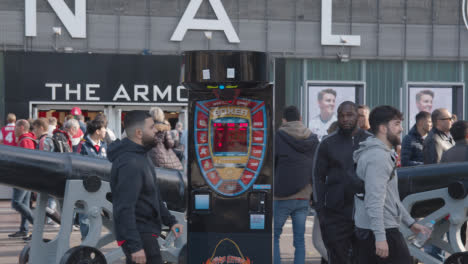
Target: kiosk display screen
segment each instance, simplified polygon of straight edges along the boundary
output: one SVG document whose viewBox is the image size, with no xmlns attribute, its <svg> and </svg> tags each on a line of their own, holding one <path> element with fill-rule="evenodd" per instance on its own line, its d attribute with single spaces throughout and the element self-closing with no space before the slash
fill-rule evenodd
<svg viewBox="0 0 468 264">
<path fill-rule="evenodd" d="M 239 97 L 232 101 L 216 99 L 197 101 L 194 114 L 194 128 L 195 146 L 198 164 L 204 178 L 210 187 L 220 194 L 231 197 L 240 195 L 250 189 L 255 182 L 261 170 L 266 151 L 267 139 L 267 114 L 264 101 Z"/>
<path fill-rule="evenodd" d="M 232 153 L 240 153 L 247 154 L 248 150 L 248 122 L 242 122 L 238 123 L 236 122 L 214 122 L 213 125 L 214 134 L 213 141 L 213 150 L 215 155 L 219 154 Z"/>
</svg>

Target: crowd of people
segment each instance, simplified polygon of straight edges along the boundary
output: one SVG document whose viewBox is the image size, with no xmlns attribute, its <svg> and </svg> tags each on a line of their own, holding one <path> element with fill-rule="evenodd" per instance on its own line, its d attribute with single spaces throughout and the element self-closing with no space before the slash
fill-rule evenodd
<svg viewBox="0 0 468 264">
<path fill-rule="evenodd" d="M 397 108 L 389 106 L 378 106 L 371 110 L 367 107 L 345 100 L 331 116 L 336 116 L 337 121 L 330 123 L 327 118 L 327 135 L 321 138 L 314 133 L 314 129 L 304 125 L 299 110 L 294 105 L 284 109 L 282 124 L 276 134 L 275 141 L 274 236 L 274 264 L 281 264 L 279 241 L 286 220 L 291 216 L 293 229 L 294 259 L 295 264 L 305 263 L 305 228 L 310 204 L 315 209 L 316 215 L 313 230 L 313 244 L 323 257 L 322 263 L 338 264 L 367 263 L 391 263 L 408 264 L 413 263 L 405 240 L 399 231 L 400 225 L 405 225 L 415 233 L 430 234 L 431 230 L 417 223 L 417 219 L 413 219 L 401 203 L 398 188 L 398 180 L 395 176 L 395 169 L 401 166 L 415 166 L 448 162 L 459 162 L 468 161 L 468 121 L 456 121 L 456 116 L 446 109 L 436 109 L 432 113 L 421 111 L 415 117 L 416 122 L 401 142 L 403 115 Z M 423 250 L 443 261 L 444 255 L 441 249 L 427 246 Z M 462 231 L 462 241 L 465 241 L 466 225 Z"/>
<path fill-rule="evenodd" d="M 400 225 L 405 225 L 415 233 L 429 234 L 431 230 L 419 224 L 410 215 L 400 201 L 395 169 L 400 166 L 416 166 L 435 163 L 468 161 L 468 121 L 459 120 L 446 109 L 436 109 L 432 113 L 421 111 L 415 117 L 415 124 L 401 140 L 403 115 L 398 109 L 388 106 L 369 107 L 346 101 L 339 105 L 336 113 L 330 113 L 337 120 L 327 119 L 327 135 L 321 138 L 303 123 L 299 110 L 294 106 L 286 107 L 283 111 L 282 124 L 275 136 L 274 219 L 274 264 L 281 263 L 279 241 L 283 227 L 288 218 L 292 218 L 295 250 L 294 263 L 300 264 L 305 262 L 305 239 L 306 223 L 311 204 L 316 212 L 312 242 L 324 258 L 321 263 L 339 264 L 356 263 L 412 263 L 405 240 L 399 231 Z M 129 260 L 140 262 L 151 258 L 160 259 L 160 255 L 148 256 L 149 247 L 154 247 L 154 242 L 147 233 L 159 234 L 162 222 L 171 227 L 180 236 L 180 227 L 160 199 L 157 185 L 152 189 L 143 188 L 141 183 L 154 176 L 145 169 L 149 165 L 171 169 L 182 170 L 187 151 L 186 144 L 187 134 L 179 122 L 172 128 L 162 109 L 155 107 L 148 112 L 132 111 L 125 116 L 125 132 L 122 140 L 116 140 L 114 133 L 108 129 L 107 117 L 102 112 L 86 123 L 80 109 L 74 107 L 61 126 L 54 117 L 33 120 L 17 119 L 14 114 L 8 114 L 6 126 L 0 130 L 0 144 L 42 151 L 65 153 L 75 153 L 96 158 L 107 158 L 112 162 L 111 185 L 114 195 L 114 216 L 116 220 L 117 238 Z M 22 215 L 20 229 L 8 237 L 31 239 L 28 228 L 34 221 L 31 211 L 31 191 L 13 188 L 12 207 Z M 89 229 L 87 214 L 77 214 L 75 218 L 83 239 L 87 236 Z M 444 253 L 438 248 L 426 247 L 425 251 L 442 260 Z M 162 213 L 151 223 L 145 220 L 145 214 L 153 214 L 152 209 Z M 125 177 L 128 173 L 141 171 L 141 179 Z M 49 207 L 54 210 L 57 206 L 56 202 L 50 198 Z M 143 226 L 134 226 L 135 217 L 143 222 Z M 148 153 L 147 158 L 140 158 Z"/>
<path fill-rule="evenodd" d="M 100 113 L 86 123 L 84 122 L 85 118 L 80 108 L 75 107 L 70 110 L 70 115 L 66 116 L 62 126 L 55 117 L 31 119 L 16 119 L 16 114 L 10 113 L 7 117 L 7 125 L 2 128 L 0 134 L 0 144 L 41 151 L 64 153 L 73 153 L 88 156 L 95 158 L 108 159 L 108 152 L 111 145 L 117 143 L 114 132 L 108 128 L 107 118 L 104 114 Z M 152 138 L 154 145 L 150 153 L 152 165 L 172 169 L 182 170 L 186 154 L 184 140 L 188 137 L 184 134 L 182 123 L 178 122 L 172 130 L 161 108 L 155 107 L 146 113 L 151 116 L 155 123 L 155 134 Z M 21 223 L 18 231 L 8 236 L 12 238 L 22 238 L 30 241 L 29 225 L 34 223 L 33 215 L 31 210 L 32 206 L 31 192 L 23 189 L 13 188 L 12 206 L 21 216 Z M 75 219 L 76 229 L 78 227 L 84 240 L 89 232 L 89 222 L 86 214 L 76 214 Z M 60 210 L 55 200 L 50 197 L 48 207 L 53 210 Z M 58 226 L 52 219 L 47 219 L 47 224 Z M 128 125 L 134 122 L 127 118 Z M 125 138 L 129 134 L 128 129 L 126 129 Z"/>
</svg>

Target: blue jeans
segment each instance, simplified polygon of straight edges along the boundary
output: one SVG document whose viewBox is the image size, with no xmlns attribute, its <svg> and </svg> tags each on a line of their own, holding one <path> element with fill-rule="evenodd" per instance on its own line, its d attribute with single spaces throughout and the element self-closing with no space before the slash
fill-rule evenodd
<svg viewBox="0 0 468 264">
<path fill-rule="evenodd" d="M 292 218 L 293 236 L 293 243 L 295 248 L 294 259 L 294 264 L 305 264 L 305 240 L 304 238 L 307 218 L 309 211 L 309 200 L 275 200 L 274 203 L 274 264 L 281 264 L 281 259 L 279 241 L 283 227 L 289 216 Z"/>
<path fill-rule="evenodd" d="M 426 245 L 423 247 L 425 252 L 437 259 L 443 262 L 444 260 L 445 262 L 445 252 L 441 249 L 432 245 Z M 447 220 L 441 220 L 442 223 Z M 447 235 L 450 243 L 450 239 L 448 236 L 448 232 Z"/>
<path fill-rule="evenodd" d="M 444 253 L 441 249 L 431 245 L 425 245 L 424 247 L 424 251 L 435 258 L 441 261 L 443 261 L 445 260 Z"/>
<path fill-rule="evenodd" d="M 88 234 L 89 230 L 89 222 L 88 215 L 80 213 L 79 212 L 78 216 L 80 228 L 80 232 L 83 240 L 85 239 Z"/>
<path fill-rule="evenodd" d="M 32 213 L 29 207 L 31 192 L 25 190 L 14 188 L 13 187 L 12 204 L 12 208 L 21 214 L 21 218 L 20 231 L 24 232 L 28 232 L 29 230 L 28 224 L 27 221 L 29 221 L 32 225 L 33 223 L 33 218 Z"/>
</svg>

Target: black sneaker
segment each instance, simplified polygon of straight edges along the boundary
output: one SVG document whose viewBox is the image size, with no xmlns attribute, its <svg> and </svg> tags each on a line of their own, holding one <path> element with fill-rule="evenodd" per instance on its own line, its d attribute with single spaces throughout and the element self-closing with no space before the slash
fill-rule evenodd
<svg viewBox="0 0 468 264">
<path fill-rule="evenodd" d="M 8 237 L 13 238 L 25 237 L 29 234 L 27 232 L 23 231 L 18 231 L 18 232 L 11 234 L 8 235 Z"/>
<path fill-rule="evenodd" d="M 32 235 L 30 235 L 26 237 L 23 237 L 23 240 L 26 241 L 31 241 L 32 239 Z"/>
</svg>

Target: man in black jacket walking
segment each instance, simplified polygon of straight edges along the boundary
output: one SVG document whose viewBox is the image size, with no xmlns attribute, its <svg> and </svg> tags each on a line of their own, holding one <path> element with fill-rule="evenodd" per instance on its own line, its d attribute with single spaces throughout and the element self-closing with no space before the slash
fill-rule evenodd
<svg viewBox="0 0 468 264">
<path fill-rule="evenodd" d="M 153 120 L 149 113 L 141 111 L 132 111 L 125 116 L 125 130 L 128 137 L 121 141 L 117 141 L 109 146 L 108 157 L 112 163 L 111 178 L 111 185 L 113 204 L 113 213 L 115 225 L 116 238 L 127 258 L 127 264 L 136 263 L 163 263 L 157 239 L 161 232 L 161 224 L 169 226 L 177 238 L 183 233 L 183 226 L 176 223 L 175 217 L 171 215 L 162 200 L 154 168 L 146 154 L 154 145 L 155 129 Z"/>
<path fill-rule="evenodd" d="M 359 128 L 358 123 L 358 108 L 353 102 L 347 101 L 341 104 L 338 109 L 338 119 L 339 129 L 322 140 L 318 147 L 318 151 L 315 158 L 314 179 L 314 199 L 316 202 L 316 210 L 318 214 L 323 240 L 328 252 L 328 260 L 330 264 L 342 264 L 353 263 L 349 253 L 352 251 L 354 228 L 353 214 L 354 202 L 354 191 L 351 187 L 355 178 L 350 176 L 355 172 L 353 157 L 353 152 L 359 148 L 359 143 L 368 138 L 371 134 Z"/>
<path fill-rule="evenodd" d="M 305 244 L 304 237 L 307 217 L 309 212 L 309 203 L 312 191 L 312 188 L 310 176 L 313 170 L 313 163 L 314 155 L 318 142 L 318 137 L 303 125 L 298 109 L 294 106 L 289 106 L 283 112 L 283 123 L 276 134 L 275 141 L 275 145 L 274 212 L 274 264 L 280 264 L 279 240 L 284 225 L 287 219 L 291 216 L 293 225 L 294 245 L 295 249 L 294 264 L 305 264 Z"/>
<path fill-rule="evenodd" d="M 432 128 L 432 123 L 431 114 L 427 112 L 423 111 L 416 114 L 416 123 L 411 129 L 408 134 L 403 138 L 401 152 L 401 163 L 402 167 L 424 165 L 424 159 L 423 150 L 424 140 Z"/>
</svg>

